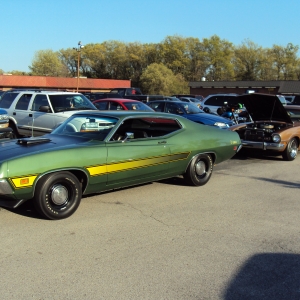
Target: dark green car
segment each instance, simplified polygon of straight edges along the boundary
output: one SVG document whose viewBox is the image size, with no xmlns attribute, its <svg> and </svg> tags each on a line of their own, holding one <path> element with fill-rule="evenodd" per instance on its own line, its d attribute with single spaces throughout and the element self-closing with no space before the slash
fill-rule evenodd
<svg viewBox="0 0 300 300">
<path fill-rule="evenodd" d="M 159 180 L 176 176 L 183 175 L 188 185 L 201 186 L 208 182 L 212 173 L 213 165 L 229 159 L 241 148 L 241 142 L 237 133 L 195 123 L 177 115 L 147 112 L 111 111 L 92 111 L 77 113 L 73 115 L 51 133 L 40 137 L 25 138 L 0 142 L 0 206 L 15 208 L 31 198 L 37 210 L 43 217 L 50 219 L 63 219 L 73 214 L 79 206 L 82 195 L 102 192 L 108 190 Z"/>
</svg>

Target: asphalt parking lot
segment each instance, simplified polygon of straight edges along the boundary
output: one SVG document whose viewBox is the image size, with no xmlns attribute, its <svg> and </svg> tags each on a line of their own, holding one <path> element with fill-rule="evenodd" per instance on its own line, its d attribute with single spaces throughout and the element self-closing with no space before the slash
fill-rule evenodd
<svg viewBox="0 0 300 300">
<path fill-rule="evenodd" d="M 237 299 L 281 299 L 300 299 L 300 202 L 298 192 L 300 185 L 300 157 L 292 162 L 285 162 L 279 157 L 262 158 L 256 155 L 242 154 L 215 167 L 211 180 L 204 187 L 190 187 L 185 185 L 181 178 L 176 178 L 84 198 L 77 212 L 69 218 L 61 221 L 51 221 L 40 219 L 29 203 L 14 211 L 0 208 L 0 247 L 1 251 L 0 268 L 1 272 L 0 289 L 0 299 L 222 299 L 226 300 Z"/>
</svg>

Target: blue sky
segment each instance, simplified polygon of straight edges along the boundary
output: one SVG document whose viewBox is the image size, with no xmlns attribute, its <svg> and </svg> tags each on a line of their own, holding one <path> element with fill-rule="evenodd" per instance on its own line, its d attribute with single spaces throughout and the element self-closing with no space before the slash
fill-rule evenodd
<svg viewBox="0 0 300 300">
<path fill-rule="evenodd" d="M 6 72 L 16 70 L 28 72 L 36 51 L 50 49 L 54 51 L 73 47 L 77 47 L 78 40 L 84 44 L 93 43 L 100 43 L 110 40 L 117 40 L 123 42 L 159 43 L 169 36 L 178 35 L 184 37 L 209 38 L 215 34 L 237 46 L 247 39 L 265 48 L 275 45 L 285 46 L 289 43 L 300 45 L 300 37 L 298 23 L 300 4 L 300 0 L 287 0 L 280 2 L 271 0 L 179 0 L 56 0 L 11 0 L 1 2 L 1 12 L 0 25 L 1 31 L 0 68 Z"/>
</svg>

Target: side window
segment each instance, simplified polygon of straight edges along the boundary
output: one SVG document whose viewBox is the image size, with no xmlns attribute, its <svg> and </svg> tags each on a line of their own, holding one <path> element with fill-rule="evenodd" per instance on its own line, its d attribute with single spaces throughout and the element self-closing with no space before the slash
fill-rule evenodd
<svg viewBox="0 0 300 300">
<path fill-rule="evenodd" d="M 167 103 L 166 104 L 166 111 L 169 113 L 175 114 L 179 114 L 180 110 L 178 106 L 175 104 L 171 102 Z"/>
<path fill-rule="evenodd" d="M 237 98 L 234 96 L 228 96 L 227 101 L 229 105 L 236 104 L 238 103 Z"/>
<path fill-rule="evenodd" d="M 115 102 L 111 101 L 113 102 L 110 102 L 110 106 L 109 109 L 112 110 L 123 110 L 123 108 L 119 103 Z"/>
<path fill-rule="evenodd" d="M 108 102 L 106 101 L 100 101 L 102 102 L 97 102 L 93 103 L 96 107 L 97 109 L 102 110 L 106 110 L 108 105 Z"/>
<path fill-rule="evenodd" d="M 151 108 L 157 112 L 164 112 L 164 103 L 150 103 L 152 102 L 148 103 L 148 104 Z"/>
<path fill-rule="evenodd" d="M 0 104 L 0 108 L 10 108 L 11 105 L 15 99 L 18 95 L 20 93 L 14 93 L 8 92 L 4 94 L 3 94 L 1 98 Z"/>
<path fill-rule="evenodd" d="M 119 141 L 137 139 L 151 138 L 164 136 L 181 129 L 181 125 L 177 121 L 177 120 L 165 118 L 160 118 L 153 117 L 149 118 L 142 118 L 128 119 L 123 122 L 116 131 L 110 141 Z"/>
<path fill-rule="evenodd" d="M 48 99 L 47 101 L 47 96 L 42 94 L 37 94 L 39 95 L 36 95 L 33 101 L 33 102 L 31 110 L 34 111 L 39 111 L 40 106 L 49 106 Z"/>
<path fill-rule="evenodd" d="M 23 94 L 18 101 L 15 107 L 15 109 L 22 110 L 28 110 L 29 103 L 31 98 L 32 94 Z"/>
<path fill-rule="evenodd" d="M 224 101 L 225 101 L 224 97 L 220 96 L 213 96 L 209 98 L 205 103 L 205 105 L 218 106 L 222 106 L 224 105 Z"/>
</svg>

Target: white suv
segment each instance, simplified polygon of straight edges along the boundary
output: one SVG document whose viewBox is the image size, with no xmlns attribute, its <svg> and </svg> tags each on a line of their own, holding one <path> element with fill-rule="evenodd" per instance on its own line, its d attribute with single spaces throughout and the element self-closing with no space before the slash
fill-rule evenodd
<svg viewBox="0 0 300 300">
<path fill-rule="evenodd" d="M 9 125 L 13 130 L 16 137 L 25 136 L 40 136 L 50 132 L 67 118 L 76 112 L 83 110 L 98 110 L 83 94 L 77 93 L 56 91 L 30 90 L 10 90 L 2 94 L 0 101 L 0 107 L 6 110 L 9 116 Z"/>
<path fill-rule="evenodd" d="M 227 102 L 228 105 L 237 104 L 236 96 L 238 96 L 238 94 L 211 94 L 213 95 L 209 95 L 205 98 L 203 100 L 200 105 L 200 108 L 203 110 L 208 108 L 212 113 L 217 113 L 218 108 L 222 107 L 224 106 L 224 102 Z"/>
</svg>

